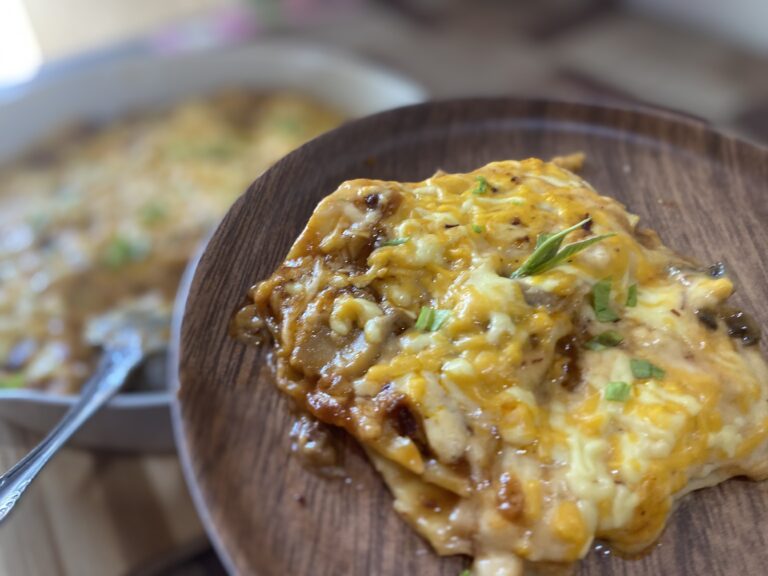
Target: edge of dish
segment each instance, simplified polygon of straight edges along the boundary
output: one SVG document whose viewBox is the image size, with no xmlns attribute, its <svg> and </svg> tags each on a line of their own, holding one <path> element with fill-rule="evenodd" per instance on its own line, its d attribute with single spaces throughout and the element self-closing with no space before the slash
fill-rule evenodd
<svg viewBox="0 0 768 576">
<path fill-rule="evenodd" d="M 22 106 L 26 98 L 40 98 L 64 85 L 78 85 L 78 79 L 85 78 L 97 83 L 111 77 L 136 75 L 142 69 L 166 68 L 180 62 L 192 62 L 202 59 L 207 60 L 209 64 L 217 59 L 231 59 L 244 58 L 251 54 L 270 52 L 271 56 L 282 53 L 284 59 L 295 60 L 306 54 L 312 55 L 310 65 L 321 69 L 331 63 L 338 63 L 352 73 L 358 75 L 361 83 L 379 84 L 384 81 L 396 82 L 400 101 L 423 101 L 427 95 L 424 88 L 406 75 L 338 49 L 320 44 L 277 39 L 268 39 L 252 45 L 169 55 L 159 55 L 156 62 L 145 65 L 142 59 L 133 57 L 124 60 L 96 63 L 85 66 L 68 76 L 58 75 L 24 84 L 9 97 L 0 101 L 0 111 Z M 31 389 L 0 389 L 0 402 L 20 402 L 55 407 L 72 407 L 80 395 L 55 393 Z M 108 402 L 107 408 L 125 410 L 159 407 L 171 404 L 173 393 L 169 384 L 167 391 L 120 393 Z M 269 86 L 275 81 L 271 74 L 265 74 L 263 79 L 255 72 L 249 80 L 243 79 L 242 85 L 256 87 L 263 81 L 265 90 L 280 88 Z M 118 118 L 142 103 L 140 97 L 132 105 L 129 98 L 113 117 Z M 63 113 L 73 117 L 63 122 L 76 121 L 84 116 L 78 111 L 68 110 Z M 61 125 L 61 120 L 55 120 L 50 129 L 54 131 Z M 353 116 L 359 112 L 346 105 L 348 113 Z M 31 139 L 37 141 L 46 134 L 33 134 Z M 161 97 L 156 104 L 162 107 L 167 98 Z M 211 91 L 203 87 L 195 94 L 204 94 Z M 95 111 L 96 116 L 104 116 L 104 110 Z M 3 162 L 2 146 L 0 146 L 0 163 Z M 178 102 L 180 98 L 171 97 L 169 101 Z M 22 144 L 19 153 L 29 147 Z M 374 108 L 382 108 L 378 102 L 373 104 Z M 189 268 L 195 263 L 190 260 Z"/>
<path fill-rule="evenodd" d="M 214 230 L 201 245 L 197 253 L 189 263 L 183 274 L 174 303 L 171 327 L 171 338 L 168 356 L 168 380 L 172 429 L 183 476 L 196 512 L 219 559 L 228 574 L 236 574 L 235 566 L 213 526 L 213 522 L 196 479 L 189 449 L 183 427 L 181 413 L 181 404 L 178 399 L 178 394 L 181 384 L 179 376 L 180 347 L 181 332 L 187 300 L 198 265 L 215 231 Z"/>
</svg>

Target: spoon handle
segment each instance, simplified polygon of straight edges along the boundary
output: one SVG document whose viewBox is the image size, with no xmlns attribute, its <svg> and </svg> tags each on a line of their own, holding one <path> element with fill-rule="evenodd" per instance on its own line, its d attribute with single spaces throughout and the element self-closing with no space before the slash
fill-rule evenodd
<svg viewBox="0 0 768 576">
<path fill-rule="evenodd" d="M 129 374 L 143 358 L 140 342 L 130 342 L 125 345 L 106 350 L 95 372 L 84 385 L 79 399 L 42 441 L 0 478 L 0 524 L 6 518 L 25 490 L 40 471 L 57 451 L 62 447 L 77 430 L 120 389 Z"/>
</svg>

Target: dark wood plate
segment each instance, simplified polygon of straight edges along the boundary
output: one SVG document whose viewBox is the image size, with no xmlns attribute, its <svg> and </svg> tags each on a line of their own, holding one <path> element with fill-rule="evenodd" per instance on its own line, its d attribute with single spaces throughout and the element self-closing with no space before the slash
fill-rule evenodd
<svg viewBox="0 0 768 576">
<path fill-rule="evenodd" d="M 601 193 L 616 197 L 658 231 L 667 244 L 704 262 L 726 261 L 739 288 L 738 301 L 764 325 L 768 324 L 768 150 L 719 134 L 703 123 L 663 113 L 554 102 L 493 99 L 431 103 L 392 111 L 357 121 L 316 139 L 283 159 L 252 185 L 231 210 L 208 245 L 191 283 L 177 348 L 181 390 L 175 414 L 178 441 L 187 476 L 209 534 L 232 573 L 303 576 L 457 576 L 467 561 L 462 557 L 440 558 L 393 512 L 390 495 L 358 448 L 348 441 L 345 455 L 349 480 L 327 480 L 308 473 L 289 452 L 289 405 L 273 387 L 263 351 L 245 347 L 228 336 L 228 322 L 250 286 L 272 273 L 306 223 L 316 203 L 346 179 L 361 177 L 420 181 L 438 169 L 466 171 L 493 160 L 556 155 L 581 150 L 589 155 L 584 175 Z M 696 493 L 683 501 L 658 545 L 644 557 L 630 561 L 595 551 L 580 565 L 579 574 L 718 574 L 763 575 L 768 565 L 768 485 L 734 479 L 717 488 Z"/>
</svg>

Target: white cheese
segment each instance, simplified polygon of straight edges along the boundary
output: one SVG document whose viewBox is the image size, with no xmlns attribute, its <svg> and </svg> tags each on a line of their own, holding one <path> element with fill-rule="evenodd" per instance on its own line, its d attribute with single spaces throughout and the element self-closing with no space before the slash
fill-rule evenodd
<svg viewBox="0 0 768 576">
<path fill-rule="evenodd" d="M 708 446 L 711 448 L 720 448 L 730 458 L 734 457 L 742 439 L 741 435 L 737 431 L 735 426 L 729 424 L 722 427 L 720 431 L 709 435 L 708 440 Z"/>
<path fill-rule="evenodd" d="M 487 333 L 487 338 L 490 343 L 494 345 L 499 345 L 504 335 L 514 335 L 515 331 L 515 327 L 509 315 L 502 312 L 492 312 Z"/>
</svg>

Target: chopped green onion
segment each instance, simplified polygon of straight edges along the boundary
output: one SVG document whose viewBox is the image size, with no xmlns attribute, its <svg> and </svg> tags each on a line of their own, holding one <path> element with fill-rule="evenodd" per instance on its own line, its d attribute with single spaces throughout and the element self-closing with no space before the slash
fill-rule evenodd
<svg viewBox="0 0 768 576">
<path fill-rule="evenodd" d="M 12 374 L 5 377 L 0 377 L 0 389 L 16 389 L 21 388 L 25 385 L 25 380 L 24 375 L 20 373 L 15 373 L 17 374 Z"/>
<path fill-rule="evenodd" d="M 546 272 L 594 244 L 616 234 L 610 233 L 597 236 L 569 244 L 560 249 L 565 237 L 572 232 L 578 229 L 592 219 L 588 218 L 571 227 L 554 234 L 542 234 L 538 236 L 535 250 L 512 275 L 512 279 L 539 274 Z"/>
<path fill-rule="evenodd" d="M 618 320 L 619 318 L 615 311 L 610 307 L 611 279 L 605 279 L 598 282 L 593 286 L 592 293 L 592 303 L 597 319 L 601 322 L 612 322 Z"/>
<path fill-rule="evenodd" d="M 481 225 L 475 224 L 472 226 L 472 230 L 476 233 L 480 234 L 484 232 L 485 231 L 485 227 Z"/>
<path fill-rule="evenodd" d="M 649 379 L 647 378 L 662 379 L 665 375 L 665 371 L 646 360 L 640 359 L 630 359 L 630 367 L 634 377 L 640 379 Z"/>
<path fill-rule="evenodd" d="M 235 142 L 224 140 L 205 144 L 182 142 L 176 143 L 169 148 L 171 155 L 177 158 L 181 159 L 202 158 L 206 157 L 211 159 L 222 160 L 232 157 L 238 151 Z"/>
<path fill-rule="evenodd" d="M 434 311 L 430 308 L 426 307 L 422 307 L 420 311 L 417 319 L 415 324 L 415 328 L 419 330 L 425 330 L 430 324 L 432 315 Z"/>
<path fill-rule="evenodd" d="M 629 286 L 628 293 L 626 301 L 626 307 L 636 307 L 637 303 L 637 288 L 638 290 L 637 284 L 633 284 Z"/>
<path fill-rule="evenodd" d="M 439 330 L 440 328 L 450 316 L 450 311 L 446 310 L 440 310 L 427 307 L 422 307 L 414 327 L 420 330 L 435 331 Z"/>
<path fill-rule="evenodd" d="M 430 331 L 436 331 L 440 329 L 440 328 L 450 316 L 450 311 L 446 310 L 435 310 L 433 316 L 432 321 L 430 327 Z"/>
<path fill-rule="evenodd" d="M 168 213 L 167 207 L 161 203 L 156 201 L 153 201 L 142 207 L 140 214 L 142 222 L 147 226 L 151 226 L 163 220 L 167 217 Z"/>
<path fill-rule="evenodd" d="M 476 176 L 477 186 L 473 189 L 472 193 L 476 195 L 480 195 L 486 193 L 489 186 L 488 182 L 484 176 Z"/>
<path fill-rule="evenodd" d="M 117 268 L 131 262 L 139 261 L 146 257 L 149 251 L 148 244 L 120 236 L 116 236 L 109 242 L 105 246 L 102 256 L 102 260 L 108 267 Z"/>
<path fill-rule="evenodd" d="M 399 238 L 395 238 L 390 240 L 387 240 L 381 243 L 381 246 L 398 246 L 404 244 L 410 240 L 410 237 L 403 237 Z"/>
<path fill-rule="evenodd" d="M 304 128 L 300 119 L 288 116 L 274 118 L 274 124 L 277 129 L 291 135 L 297 135 L 302 133 Z"/>
<path fill-rule="evenodd" d="M 471 576 L 471 573 L 469 569 L 465 569 L 458 575 L 461 576 Z"/>
<path fill-rule="evenodd" d="M 235 155 L 237 151 L 235 146 L 232 142 L 225 141 L 218 143 L 214 143 L 200 149 L 200 155 L 215 159 L 226 159 Z"/>
<path fill-rule="evenodd" d="M 32 229 L 35 234 L 39 234 L 50 224 L 52 219 L 50 214 L 42 212 L 37 212 L 28 216 L 27 221 L 29 225 Z"/>
<path fill-rule="evenodd" d="M 621 381 L 613 381 L 608 383 L 604 391 L 604 398 L 609 401 L 623 402 L 630 398 L 631 386 L 627 382 Z"/>
<path fill-rule="evenodd" d="M 610 330 L 602 333 L 586 342 L 585 346 L 591 350 L 597 351 L 606 349 L 606 348 L 618 346 L 623 340 L 622 335 L 615 331 Z"/>
</svg>

